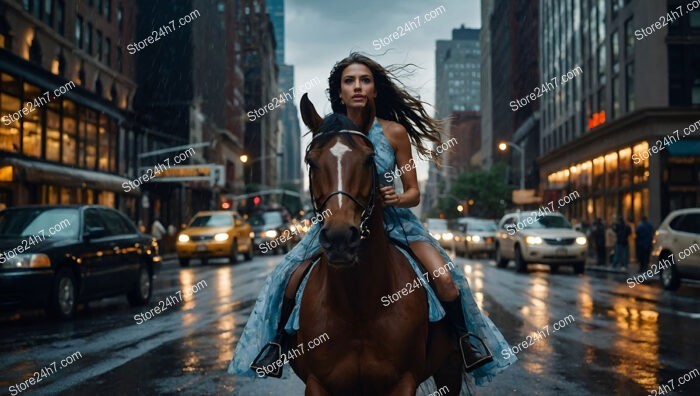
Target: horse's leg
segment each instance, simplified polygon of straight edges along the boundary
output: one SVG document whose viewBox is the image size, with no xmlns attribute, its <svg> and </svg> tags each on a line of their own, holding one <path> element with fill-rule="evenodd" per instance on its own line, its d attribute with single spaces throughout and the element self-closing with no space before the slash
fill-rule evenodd
<svg viewBox="0 0 700 396">
<path fill-rule="evenodd" d="M 415 377 L 410 373 L 406 373 L 400 380 L 391 390 L 389 393 L 389 396 L 415 396 L 417 390 L 417 386 Z"/>
<path fill-rule="evenodd" d="M 309 375 L 306 380 L 305 396 L 330 396 L 330 393 L 327 392 L 320 383 L 313 375 Z"/>
<path fill-rule="evenodd" d="M 459 291 L 453 281 L 448 268 L 443 269 L 443 272 L 438 270 L 445 265 L 442 255 L 429 243 L 422 241 L 415 241 L 409 245 L 419 259 L 428 271 L 435 287 L 438 298 L 442 301 L 453 301 L 459 297 Z"/>
<path fill-rule="evenodd" d="M 437 390 L 440 395 L 450 395 L 457 396 L 461 393 L 462 378 L 461 367 L 451 364 L 450 359 L 447 359 L 444 363 L 433 375 L 436 385 Z"/>
</svg>

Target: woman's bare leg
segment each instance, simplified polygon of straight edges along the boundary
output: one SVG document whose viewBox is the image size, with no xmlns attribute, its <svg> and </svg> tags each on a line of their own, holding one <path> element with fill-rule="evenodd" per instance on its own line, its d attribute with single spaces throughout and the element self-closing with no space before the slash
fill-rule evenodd
<svg viewBox="0 0 700 396">
<path fill-rule="evenodd" d="M 438 297 L 441 301 L 454 301 L 459 295 L 459 291 L 455 285 L 449 272 L 450 270 L 438 272 L 439 268 L 446 265 L 441 254 L 432 245 L 427 242 L 421 241 L 417 241 L 409 244 L 410 247 L 418 257 L 428 271 L 437 293 Z M 436 277 L 432 275 L 442 273 L 442 275 Z"/>
</svg>

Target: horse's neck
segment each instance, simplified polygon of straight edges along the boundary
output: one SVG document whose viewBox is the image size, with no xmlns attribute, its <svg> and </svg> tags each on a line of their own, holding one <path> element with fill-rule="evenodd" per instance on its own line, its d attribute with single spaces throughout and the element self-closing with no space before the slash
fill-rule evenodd
<svg viewBox="0 0 700 396">
<path fill-rule="evenodd" d="M 389 267 L 393 261 L 388 239 L 384 230 L 383 217 L 383 208 L 378 201 L 368 222 L 370 233 L 368 237 L 362 241 L 359 253 L 359 263 L 351 268 L 335 269 L 328 267 L 328 280 L 329 286 L 328 290 L 334 303 L 338 309 L 347 310 L 357 315 L 370 315 L 381 306 L 380 301 L 381 297 L 395 291 L 391 281 L 390 271 Z"/>
</svg>

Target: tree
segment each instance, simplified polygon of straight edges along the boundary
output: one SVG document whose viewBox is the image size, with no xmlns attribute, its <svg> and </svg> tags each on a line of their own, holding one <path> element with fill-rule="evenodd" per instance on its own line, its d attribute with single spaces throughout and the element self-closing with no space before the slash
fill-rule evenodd
<svg viewBox="0 0 700 396">
<path fill-rule="evenodd" d="M 447 197 L 442 198 L 436 208 L 439 212 L 444 213 L 446 217 L 451 218 L 462 216 L 457 210 L 457 202 L 451 196 L 463 198 L 465 202 L 473 200 L 474 204 L 470 205 L 462 203 L 470 216 L 494 219 L 500 219 L 509 205 L 511 198 L 511 191 L 507 186 L 505 182 L 507 166 L 502 163 L 496 163 L 488 170 L 482 170 L 460 174 L 455 181 Z"/>
</svg>

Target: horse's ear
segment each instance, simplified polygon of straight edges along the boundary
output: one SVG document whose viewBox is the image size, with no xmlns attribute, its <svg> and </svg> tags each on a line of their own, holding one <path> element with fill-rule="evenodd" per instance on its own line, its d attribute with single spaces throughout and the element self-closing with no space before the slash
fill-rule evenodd
<svg viewBox="0 0 700 396">
<path fill-rule="evenodd" d="M 375 105 L 374 98 L 368 96 L 368 101 L 366 105 L 363 110 L 362 124 L 358 126 L 359 130 L 364 133 L 367 134 L 371 128 L 375 118 L 376 114 L 376 109 Z"/>
<path fill-rule="evenodd" d="M 317 112 L 313 104 L 308 98 L 308 93 L 305 93 L 302 97 L 300 103 L 300 110 L 303 122 L 307 127 L 311 130 L 312 134 L 316 134 L 321 126 L 323 120 Z"/>
</svg>

